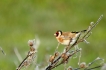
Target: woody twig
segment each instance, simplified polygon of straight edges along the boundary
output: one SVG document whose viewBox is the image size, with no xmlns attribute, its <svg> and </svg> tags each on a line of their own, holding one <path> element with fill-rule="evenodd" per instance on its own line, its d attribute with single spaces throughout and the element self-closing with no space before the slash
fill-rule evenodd
<svg viewBox="0 0 106 70">
<path fill-rule="evenodd" d="M 27 66 L 26 67 L 30 65 L 34 59 L 35 58 L 35 54 L 37 51 L 35 40 L 36 39 L 32 40 L 29 40 L 28 43 L 29 47 L 30 45 L 30 50 L 27 55 L 22 62 L 21 62 L 16 70 L 20 70 L 23 66 Z"/>
<path fill-rule="evenodd" d="M 87 66 L 86 62 L 84 62 L 80 63 L 79 68 L 72 68 L 70 65 L 67 70 L 83 70 L 81 69 L 86 70 L 91 70 L 99 68 L 103 66 L 104 66 L 104 59 L 97 57 L 96 59 L 89 63 L 88 64 Z M 91 66 L 95 63 L 98 61 L 99 61 L 101 62 L 97 64 L 99 65 L 93 67 L 89 67 Z"/>
</svg>

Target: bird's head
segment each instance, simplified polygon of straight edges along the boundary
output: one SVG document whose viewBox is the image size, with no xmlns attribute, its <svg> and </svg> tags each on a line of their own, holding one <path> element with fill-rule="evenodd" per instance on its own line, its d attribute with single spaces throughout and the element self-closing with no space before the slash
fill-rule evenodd
<svg viewBox="0 0 106 70">
<path fill-rule="evenodd" d="M 62 35 L 62 31 L 60 30 L 59 30 L 54 34 L 57 38 L 58 37 Z"/>
</svg>

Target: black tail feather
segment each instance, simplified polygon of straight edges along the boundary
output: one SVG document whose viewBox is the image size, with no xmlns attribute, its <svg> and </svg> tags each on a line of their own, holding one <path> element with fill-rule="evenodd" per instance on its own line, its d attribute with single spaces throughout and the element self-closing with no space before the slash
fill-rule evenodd
<svg viewBox="0 0 106 70">
<path fill-rule="evenodd" d="M 88 30 L 83 30 L 80 32 L 86 32 Z"/>
<path fill-rule="evenodd" d="M 80 31 L 77 31 L 79 32 L 73 31 L 70 33 L 77 33 L 82 32 L 86 32 L 88 30 L 84 30 Z"/>
</svg>

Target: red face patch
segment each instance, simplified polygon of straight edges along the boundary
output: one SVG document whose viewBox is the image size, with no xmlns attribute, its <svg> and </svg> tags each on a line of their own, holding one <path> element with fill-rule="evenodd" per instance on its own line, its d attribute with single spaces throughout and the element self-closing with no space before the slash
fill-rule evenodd
<svg viewBox="0 0 106 70">
<path fill-rule="evenodd" d="M 56 34 L 56 38 L 59 34 L 59 33 L 57 30 Z"/>
</svg>

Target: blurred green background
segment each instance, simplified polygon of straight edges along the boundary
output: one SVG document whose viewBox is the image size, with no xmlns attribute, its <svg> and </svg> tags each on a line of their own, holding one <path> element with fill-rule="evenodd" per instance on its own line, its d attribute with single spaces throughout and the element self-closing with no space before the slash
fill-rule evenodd
<svg viewBox="0 0 106 70">
<path fill-rule="evenodd" d="M 106 17 L 106 1 L 104 0 L 0 0 L 0 46 L 3 48 L 7 55 L 5 57 L 1 52 L 0 55 L 0 70 L 15 70 L 17 66 L 20 63 L 17 57 L 14 52 L 14 47 L 16 47 L 18 49 L 20 54 L 21 54 L 22 58 L 25 58 L 27 51 L 28 53 L 29 48 L 27 44 L 27 43 L 29 39 L 33 39 L 37 36 L 39 37 L 40 41 L 40 45 L 38 51 L 37 64 L 39 64 L 42 66 L 40 67 L 46 66 L 48 65 L 46 59 L 49 59 L 48 56 L 53 54 L 56 47 L 57 46 L 57 42 L 53 34 L 58 30 L 67 31 L 79 31 L 85 29 L 89 26 L 89 23 L 93 21 L 96 22 L 100 15 L 104 15 L 103 19 L 100 22 L 93 30 L 92 32 L 93 32 L 91 36 L 87 39 L 90 43 L 91 44 L 80 43 L 79 46 L 80 47 L 82 48 L 82 53 L 81 62 L 86 62 L 88 63 L 95 59 L 95 58 L 100 57 L 106 59 L 106 48 L 105 50 L 106 42 Z M 76 58 L 70 60 L 68 66 L 67 64 L 67 68 L 70 64 L 73 67 L 78 67 L 77 62 L 78 62 L 78 58 Z M 59 70 L 59 69 L 63 70 L 63 65 L 62 65 L 53 70 Z M 36 65 L 32 65 L 34 66 L 30 66 L 28 70 L 34 70 L 34 69 Z M 59 51 L 63 51 L 62 50 L 64 47 L 62 44 L 60 48 L 59 46 Z M 16 62 L 16 66 L 15 64 Z"/>
</svg>

